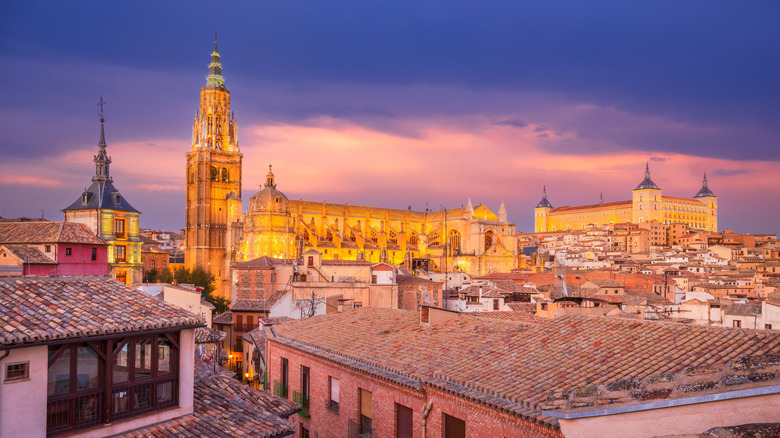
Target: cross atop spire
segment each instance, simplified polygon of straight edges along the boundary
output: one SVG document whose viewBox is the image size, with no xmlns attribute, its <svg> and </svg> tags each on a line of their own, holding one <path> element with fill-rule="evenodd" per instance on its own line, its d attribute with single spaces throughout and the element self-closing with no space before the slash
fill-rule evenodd
<svg viewBox="0 0 780 438">
<path fill-rule="evenodd" d="M 109 173 L 109 167 L 111 160 L 106 151 L 106 146 L 107 146 L 105 138 L 104 125 L 105 120 L 103 114 L 103 106 L 107 102 L 104 102 L 101 95 L 98 104 L 100 111 L 98 114 L 100 117 L 100 134 L 98 146 L 99 148 L 98 154 L 93 157 L 93 160 L 96 166 L 96 173 L 92 180 L 96 182 L 100 181 L 103 182 L 112 182 Z"/>
</svg>

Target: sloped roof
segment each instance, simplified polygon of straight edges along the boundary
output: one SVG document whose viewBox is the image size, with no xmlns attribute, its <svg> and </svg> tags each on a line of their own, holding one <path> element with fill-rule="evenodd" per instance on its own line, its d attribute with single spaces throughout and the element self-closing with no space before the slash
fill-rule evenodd
<svg viewBox="0 0 780 438">
<path fill-rule="evenodd" d="M 189 312 L 149 296 L 120 282 L 102 277 L 12 277 L 0 279 L 0 315 L 4 315 L 0 327 L 0 345 L 14 345 L 113 334 L 130 333 L 169 328 L 203 326 L 203 320 Z"/>
<path fill-rule="evenodd" d="M 0 245 L 5 248 L 22 262 L 26 264 L 46 264 L 55 265 L 58 263 L 47 257 L 37 248 L 35 247 L 19 245 Z"/>
<path fill-rule="evenodd" d="M 608 406 L 642 403 L 642 391 L 654 391 L 659 382 L 673 382 L 672 390 L 658 398 L 683 398 L 704 393 L 740 389 L 740 385 L 776 386 L 780 380 L 780 334 L 775 332 L 704 327 L 598 317 L 569 316 L 529 325 L 461 314 L 450 320 L 429 326 L 420 326 L 418 312 L 368 307 L 350 311 L 291 321 L 274 326 L 274 333 L 266 332 L 270 341 L 313 354 L 400 385 L 418 390 L 424 383 L 506 412 L 556 427 L 558 422 L 542 410 L 564 410 L 583 405 L 583 409 L 604 409 L 591 398 L 578 405 L 578 394 L 601 393 Z M 769 374 L 768 381 L 750 382 L 743 375 L 754 370 Z M 714 380 L 717 384 L 694 386 L 697 382 Z M 608 398 L 611 393 L 619 393 L 618 398 Z"/>
<path fill-rule="evenodd" d="M 78 199 L 67 207 L 62 211 L 79 210 L 104 209 L 128 212 L 141 213 L 130 205 L 126 198 L 120 194 L 118 190 L 111 181 L 94 181 Z M 83 194 L 87 194 L 87 202 L 85 203 L 82 198 Z"/>
<path fill-rule="evenodd" d="M 91 245 L 107 245 L 107 243 L 98 237 L 85 225 L 79 223 L 67 222 L 61 222 L 38 221 L 34 222 L 0 222 L 0 243 L 69 243 Z"/>
<path fill-rule="evenodd" d="M 225 375 L 214 375 L 197 380 L 194 384 L 193 414 L 156 424 L 149 427 L 134 430 L 120 436 L 141 438 L 156 437 L 164 437 L 249 436 L 263 438 L 280 437 L 294 434 L 295 426 L 285 418 L 300 410 L 300 405 L 254 388 Z"/>
</svg>

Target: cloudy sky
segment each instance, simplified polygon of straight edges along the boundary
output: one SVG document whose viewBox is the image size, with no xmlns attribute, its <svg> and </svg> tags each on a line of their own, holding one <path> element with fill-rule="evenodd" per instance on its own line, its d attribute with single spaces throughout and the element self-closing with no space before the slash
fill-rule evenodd
<svg viewBox="0 0 780 438">
<path fill-rule="evenodd" d="M 545 184 L 553 206 L 585 204 L 629 199 L 649 161 L 654 181 L 670 196 L 694 196 L 706 171 L 713 191 L 720 197 L 720 226 L 746 232 L 780 232 L 780 4 L 776 1 L 472 1 L 404 0 L 203 2 L 199 1 L 61 1 L 0 2 L 0 217 L 41 216 L 55 220 L 91 181 L 99 129 L 96 104 L 101 93 L 105 101 L 106 133 L 115 184 L 142 215 L 142 226 L 177 230 L 184 225 L 184 154 L 191 146 L 191 130 L 217 27 L 224 74 L 239 125 L 244 164 L 243 197 L 246 205 L 272 162 L 278 186 L 289 198 L 423 210 L 482 203 L 496 211 L 503 200 L 519 230 L 532 230 L 534 208 Z"/>
</svg>

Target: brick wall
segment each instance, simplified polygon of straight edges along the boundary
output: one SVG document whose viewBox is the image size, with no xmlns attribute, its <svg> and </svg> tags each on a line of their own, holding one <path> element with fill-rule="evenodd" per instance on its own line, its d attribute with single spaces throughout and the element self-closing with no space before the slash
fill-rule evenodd
<svg viewBox="0 0 780 438">
<path fill-rule="evenodd" d="M 363 389 L 373 393 L 373 437 L 396 437 L 396 403 L 411 408 L 413 412 L 413 433 L 415 437 L 422 435 L 422 413 L 427 402 L 433 400 L 432 408 L 428 417 L 427 436 L 431 438 L 443 437 L 443 417 L 445 413 L 465 421 L 467 437 L 501 437 L 512 438 L 545 437 L 563 438 L 560 430 L 517 417 L 429 386 L 416 390 L 344 366 L 270 340 L 267 346 L 268 367 L 272 382 L 281 379 L 281 357 L 289 360 L 288 389 L 288 398 L 292 400 L 293 392 L 301 390 L 301 365 L 310 368 L 310 418 L 297 415 L 291 417 L 296 423 L 296 436 L 300 435 L 301 425 L 308 429 L 312 438 L 337 438 L 348 437 L 348 420 L 359 421 L 359 390 Z M 329 376 L 339 379 L 340 392 L 338 413 L 330 409 L 325 405 L 329 399 Z"/>
</svg>

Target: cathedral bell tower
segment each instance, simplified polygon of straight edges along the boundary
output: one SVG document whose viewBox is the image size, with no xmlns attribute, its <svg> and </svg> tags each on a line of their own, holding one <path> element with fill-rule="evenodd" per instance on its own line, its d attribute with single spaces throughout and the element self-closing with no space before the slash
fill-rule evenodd
<svg viewBox="0 0 780 438">
<path fill-rule="evenodd" d="M 236 201 L 241 199 L 242 157 L 239 147 L 237 126 L 234 115 L 230 109 L 230 92 L 225 86 L 215 32 L 214 47 L 206 83 L 200 90 L 200 105 L 193 123 L 192 148 L 186 155 L 186 228 L 185 267 L 191 270 L 199 266 L 216 276 L 216 295 L 229 297 L 229 266 L 240 245 L 235 240 L 235 228 L 239 227 L 240 209 L 235 208 Z"/>
</svg>

